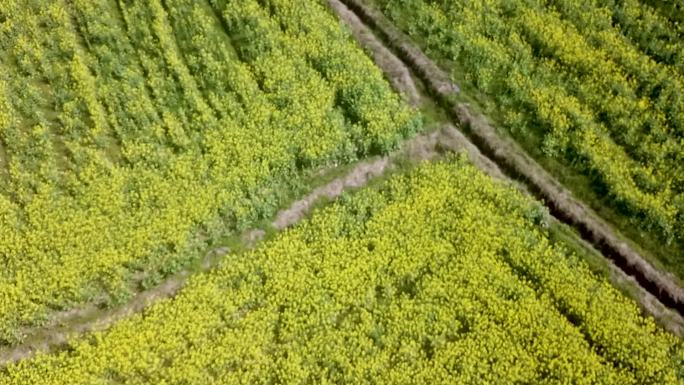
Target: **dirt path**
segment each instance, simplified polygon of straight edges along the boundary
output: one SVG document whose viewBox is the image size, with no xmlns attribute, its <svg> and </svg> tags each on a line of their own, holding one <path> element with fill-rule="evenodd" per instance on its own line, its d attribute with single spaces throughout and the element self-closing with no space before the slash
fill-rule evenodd
<svg viewBox="0 0 684 385">
<path fill-rule="evenodd" d="M 384 69 L 385 74 L 395 90 L 396 90 L 406 97 L 410 105 L 417 106 L 420 104 L 420 96 L 410 72 L 403 62 L 394 55 L 357 16 L 341 3 L 336 1 L 329 1 L 328 3 L 333 9 L 345 22 L 348 26 L 356 40 L 365 48 L 377 65 Z"/>
<path fill-rule="evenodd" d="M 444 150 L 465 152 L 472 162 L 489 170 L 493 176 L 503 179 L 505 177 L 498 167 L 481 154 L 460 132 L 450 125 L 446 125 L 430 133 L 417 136 L 403 143 L 400 149 L 389 155 L 371 160 L 361 161 L 345 175 L 317 188 L 278 213 L 271 224 L 276 230 L 282 230 L 297 223 L 308 214 L 314 204 L 323 197 L 336 198 L 349 189 L 362 187 L 372 179 L 380 177 L 389 170 L 395 168 L 398 159 L 408 159 L 415 163 L 439 156 Z M 89 332 L 104 330 L 114 323 L 136 313 L 139 313 L 159 300 L 173 297 L 182 288 L 193 271 L 186 269 L 166 279 L 156 287 L 140 292 L 124 305 L 108 309 L 102 309 L 94 304 L 53 314 L 44 326 L 27 328 L 22 331 L 25 336 L 25 342 L 16 346 L 8 347 L 0 347 L 0 366 L 28 358 L 40 351 L 49 351 L 66 345 L 71 338 Z M 225 247 L 220 247 L 207 253 L 201 262 L 199 271 L 206 271 L 216 266 L 223 255 L 231 251 Z M 245 231 L 241 236 L 248 247 L 255 245 L 265 234 L 264 228 Z"/>
<path fill-rule="evenodd" d="M 0 367 L 31 356 L 39 351 L 46 351 L 52 348 L 65 345 L 72 336 L 105 329 L 110 325 L 133 314 L 138 313 L 157 301 L 175 295 L 183 286 L 192 272 L 186 269 L 166 279 L 156 287 L 140 292 L 123 305 L 109 309 L 102 309 L 95 304 L 90 304 L 51 315 L 49 322 L 43 326 L 24 328 L 21 333 L 25 336 L 25 342 L 17 346 L 0 348 Z M 229 250 L 225 247 L 220 247 L 206 254 L 200 265 L 200 270 L 205 271 L 214 266 Z"/>
<path fill-rule="evenodd" d="M 453 102 L 452 94 L 460 91 L 459 87 L 451 82 L 448 74 L 435 64 L 381 13 L 368 6 L 363 0 L 328 0 L 329 4 L 352 29 L 358 28 L 358 19 L 372 27 L 403 60 L 402 65 L 408 66 L 425 84 L 428 89 L 463 127 L 471 139 L 484 154 L 476 165 L 492 176 L 490 165 L 500 166 L 512 177 L 525 181 L 528 190 L 544 201 L 556 219 L 579 230 L 583 238 L 611 260 L 611 279 L 616 282 L 632 282 L 638 289 L 637 300 L 644 309 L 663 322 L 664 326 L 679 336 L 684 336 L 684 290 L 676 284 L 672 276 L 657 270 L 626 242 L 617 235 L 610 226 L 588 207 L 578 200 L 539 165 L 511 139 L 501 137 L 485 117 L 475 112 L 466 103 Z M 475 146 L 456 129 L 468 146 Z M 387 66 L 380 61 L 379 67 Z M 365 32 L 369 27 L 363 26 Z"/>
<path fill-rule="evenodd" d="M 310 194 L 294 203 L 291 207 L 278 213 L 277 217 L 272 223 L 273 227 L 280 230 L 297 223 L 305 215 L 309 212 L 314 203 L 324 196 L 330 199 L 340 196 L 346 189 L 363 187 L 372 179 L 382 176 L 388 169 L 392 169 L 398 156 L 406 157 L 415 163 L 420 161 L 433 159 L 445 150 L 452 152 L 461 152 L 466 154 L 472 162 L 492 176 L 502 180 L 507 179 L 498 167 L 486 157 L 459 131 L 452 124 L 445 124 L 440 129 L 427 134 L 420 135 L 404 143 L 401 149 L 390 156 L 383 157 L 370 161 L 362 161 L 348 174 L 314 190 Z"/>
</svg>

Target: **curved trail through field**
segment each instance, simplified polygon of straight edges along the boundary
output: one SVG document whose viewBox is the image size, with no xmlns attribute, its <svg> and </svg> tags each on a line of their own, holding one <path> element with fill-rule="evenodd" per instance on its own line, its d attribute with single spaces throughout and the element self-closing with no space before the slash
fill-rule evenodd
<svg viewBox="0 0 684 385">
<path fill-rule="evenodd" d="M 637 282 L 641 292 L 638 299 L 644 309 L 659 317 L 674 318 L 677 325 L 669 327 L 675 334 L 684 335 L 681 325 L 684 313 L 684 290 L 678 286 L 670 275 L 657 270 L 626 242 L 601 218 L 584 204 L 572 196 L 571 192 L 561 185 L 512 140 L 500 136 L 484 116 L 473 111 L 468 104 L 453 101 L 452 95 L 459 92 L 459 87 L 451 81 L 449 75 L 428 58 L 404 33 L 400 31 L 380 12 L 367 5 L 363 0 L 327 0 L 330 5 L 350 28 L 372 28 L 424 83 L 428 89 L 450 114 L 466 130 L 468 135 L 481 151 L 514 178 L 522 180 L 533 193 L 543 200 L 557 219 L 578 229 L 584 239 L 609 258 L 621 272 L 621 278 L 614 279 Z M 658 301 L 675 311 L 659 309 Z M 367 25 L 358 27 L 359 20 Z"/>
</svg>

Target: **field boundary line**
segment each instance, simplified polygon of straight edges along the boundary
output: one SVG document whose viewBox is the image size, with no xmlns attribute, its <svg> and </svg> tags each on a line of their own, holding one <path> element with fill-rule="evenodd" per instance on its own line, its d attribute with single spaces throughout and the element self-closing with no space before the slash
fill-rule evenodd
<svg viewBox="0 0 684 385">
<path fill-rule="evenodd" d="M 635 279 L 640 286 L 656 297 L 665 305 L 684 315 L 684 290 L 666 273 L 659 271 L 624 240 L 600 217 L 576 198 L 512 140 L 501 137 L 486 117 L 476 112 L 466 103 L 455 101 L 454 97 L 461 89 L 450 80 L 450 76 L 424 54 L 406 35 L 395 27 L 382 13 L 371 7 L 363 0 L 339 0 L 379 34 L 397 54 L 419 77 L 450 114 L 465 129 L 465 133 L 480 150 L 514 178 L 525 181 L 529 189 L 538 197 L 542 199 L 555 217 L 578 230 L 584 239 L 590 243 L 624 272 Z"/>
</svg>

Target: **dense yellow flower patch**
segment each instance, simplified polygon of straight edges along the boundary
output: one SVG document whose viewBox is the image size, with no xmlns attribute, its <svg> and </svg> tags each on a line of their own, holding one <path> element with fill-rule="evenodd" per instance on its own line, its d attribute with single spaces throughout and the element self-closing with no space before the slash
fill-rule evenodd
<svg viewBox="0 0 684 385">
<path fill-rule="evenodd" d="M 206 384 L 374 383 L 447 384 L 497 383 L 564 384 L 682 384 L 684 352 L 681 341 L 658 328 L 650 318 L 644 318 L 635 304 L 622 295 L 603 278 L 593 275 L 580 257 L 549 241 L 543 228 L 544 214 L 539 204 L 508 187 L 496 183 L 461 159 L 448 163 L 426 164 L 407 174 L 393 177 L 379 187 L 362 190 L 316 212 L 311 219 L 244 254 L 230 255 L 214 272 L 197 275 L 176 298 L 156 305 L 143 314 L 121 322 L 108 331 L 73 341 L 67 351 L 38 357 L 10 366 L 0 380 L 4 384 L 82 384 L 105 383 Z"/>
<path fill-rule="evenodd" d="M 210 235 L 223 228 L 240 229 L 275 212 L 283 191 L 295 185 L 300 171 L 329 163 L 347 162 L 372 153 L 384 153 L 419 128 L 419 120 L 391 90 L 382 74 L 318 1 L 287 1 L 129 1 L 89 0 L 33 2 L 7 0 L 0 3 L 0 235 L 0 343 L 21 340 L 17 327 L 37 320 L 49 310 L 108 294 L 114 302 L 128 297 L 127 278 L 136 270 L 153 271 L 152 280 L 178 269 L 198 254 L 206 237 L 193 236 L 199 232 Z"/>
</svg>

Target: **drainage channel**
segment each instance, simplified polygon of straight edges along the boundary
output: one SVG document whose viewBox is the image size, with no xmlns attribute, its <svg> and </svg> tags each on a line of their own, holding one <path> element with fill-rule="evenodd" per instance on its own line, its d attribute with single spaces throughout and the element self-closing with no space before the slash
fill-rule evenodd
<svg viewBox="0 0 684 385">
<path fill-rule="evenodd" d="M 447 73 L 441 69 L 431 60 L 402 32 L 397 29 L 384 15 L 371 7 L 361 0 L 327 0 L 332 8 L 341 16 L 340 12 L 351 12 L 379 36 L 386 44 L 423 82 L 436 101 L 442 106 L 459 125 L 464 133 L 481 152 L 514 179 L 523 181 L 529 190 L 546 204 L 554 217 L 578 230 L 584 240 L 590 243 L 625 274 L 633 278 L 641 288 L 649 293 L 666 306 L 677 312 L 680 316 L 684 315 L 684 290 L 680 287 L 666 274 L 657 270 L 634 249 L 611 229 L 609 225 L 583 203 L 573 197 L 571 193 L 551 176 L 512 140 L 501 137 L 485 117 L 473 111 L 468 104 L 454 101 L 453 95 L 459 92 L 459 87 L 451 81 Z"/>
</svg>

